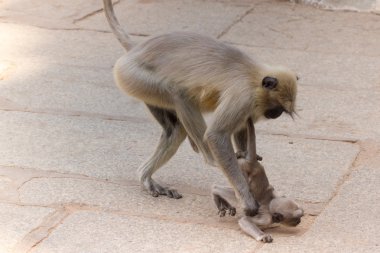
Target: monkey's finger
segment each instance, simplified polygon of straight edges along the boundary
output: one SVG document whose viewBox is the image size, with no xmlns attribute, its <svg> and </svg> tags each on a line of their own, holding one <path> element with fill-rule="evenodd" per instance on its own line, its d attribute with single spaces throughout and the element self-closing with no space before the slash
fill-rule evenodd
<svg viewBox="0 0 380 253">
<path fill-rule="evenodd" d="M 226 210 L 220 210 L 219 209 L 218 214 L 220 217 L 224 217 L 226 213 Z"/>
</svg>

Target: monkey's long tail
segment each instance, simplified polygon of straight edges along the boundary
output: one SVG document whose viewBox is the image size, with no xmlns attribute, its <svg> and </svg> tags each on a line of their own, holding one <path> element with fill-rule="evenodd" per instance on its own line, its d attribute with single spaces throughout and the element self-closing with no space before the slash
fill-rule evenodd
<svg viewBox="0 0 380 253">
<path fill-rule="evenodd" d="M 115 35 L 124 48 L 128 51 L 132 48 L 134 44 L 128 35 L 126 31 L 122 28 L 117 19 L 115 15 L 113 7 L 112 0 L 103 0 L 105 15 L 112 30 Z"/>
</svg>

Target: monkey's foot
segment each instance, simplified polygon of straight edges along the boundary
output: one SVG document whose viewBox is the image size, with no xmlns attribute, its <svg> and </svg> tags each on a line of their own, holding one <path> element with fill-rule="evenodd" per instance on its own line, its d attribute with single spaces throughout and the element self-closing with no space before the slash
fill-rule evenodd
<svg viewBox="0 0 380 253">
<path fill-rule="evenodd" d="M 258 241 L 261 241 L 265 243 L 271 243 L 273 240 L 272 236 L 269 234 L 264 234 L 258 238 Z"/>
<path fill-rule="evenodd" d="M 221 217 L 223 217 L 227 214 L 226 213 L 231 216 L 235 216 L 236 212 L 236 209 L 233 207 L 229 208 L 228 208 L 221 210 L 218 211 L 218 215 Z"/>
<path fill-rule="evenodd" d="M 218 210 L 218 214 L 220 217 L 224 217 L 226 214 L 226 213 L 231 216 L 235 216 L 236 212 L 236 208 L 232 206 L 226 201 L 222 198 L 219 198 L 218 201 L 217 206 Z"/>
<path fill-rule="evenodd" d="M 148 180 L 148 179 L 143 182 L 144 187 L 148 190 L 147 191 L 154 197 L 158 197 L 160 195 L 166 195 L 167 197 L 177 199 L 182 198 L 182 195 L 177 192 L 177 190 L 169 188 L 170 187 L 164 187 L 160 185 L 153 180 L 152 179 Z"/>
</svg>

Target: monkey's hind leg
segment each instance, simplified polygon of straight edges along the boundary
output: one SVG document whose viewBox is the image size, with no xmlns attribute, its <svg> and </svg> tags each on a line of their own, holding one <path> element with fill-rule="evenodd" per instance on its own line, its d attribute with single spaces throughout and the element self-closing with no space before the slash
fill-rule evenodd
<svg viewBox="0 0 380 253">
<path fill-rule="evenodd" d="M 160 185 L 152 179 L 152 174 L 165 164 L 176 152 L 181 143 L 183 142 L 187 135 L 184 128 L 176 116 L 175 112 L 147 105 L 148 108 L 153 115 L 163 128 L 163 131 L 158 144 L 154 153 L 138 170 L 141 183 L 152 196 L 157 197 L 160 195 L 165 195 L 171 198 L 177 199 L 183 197 L 175 189 L 171 189 Z"/>
</svg>

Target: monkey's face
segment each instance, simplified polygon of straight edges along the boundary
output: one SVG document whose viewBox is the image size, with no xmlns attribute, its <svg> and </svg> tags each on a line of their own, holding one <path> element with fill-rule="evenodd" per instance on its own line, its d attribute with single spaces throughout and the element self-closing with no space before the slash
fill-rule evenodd
<svg viewBox="0 0 380 253">
<path fill-rule="evenodd" d="M 270 119 L 274 119 L 279 117 L 284 112 L 291 116 L 295 111 L 295 103 L 297 91 L 297 82 L 298 78 L 294 73 L 288 70 L 282 69 L 278 69 L 269 75 L 263 78 L 262 83 L 262 87 L 264 91 L 261 96 L 265 98 L 261 98 L 261 103 L 264 107 L 264 111 L 263 114 L 265 118 Z"/>
<path fill-rule="evenodd" d="M 280 223 L 287 226 L 296 226 L 301 222 L 301 218 L 304 214 L 304 213 L 303 209 L 299 207 L 297 203 L 290 199 L 285 197 L 280 197 L 272 200 L 270 204 L 270 212 L 272 216 L 272 221 L 276 223 Z"/>
</svg>

